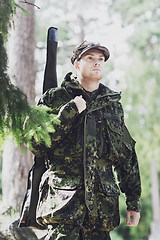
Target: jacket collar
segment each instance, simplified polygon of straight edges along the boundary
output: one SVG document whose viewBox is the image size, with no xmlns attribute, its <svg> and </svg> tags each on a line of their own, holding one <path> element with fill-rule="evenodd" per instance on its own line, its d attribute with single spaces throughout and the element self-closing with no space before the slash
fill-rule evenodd
<svg viewBox="0 0 160 240">
<path fill-rule="evenodd" d="M 63 87 L 68 91 L 74 96 L 78 95 L 82 95 L 88 103 L 89 102 L 91 101 L 90 97 L 79 82 L 78 83 L 77 77 L 74 77 L 71 71 L 65 76 L 64 80 L 61 85 Z M 110 101 L 119 101 L 121 98 L 121 93 L 117 92 L 114 91 L 107 87 L 101 83 L 100 82 L 99 89 L 99 95 L 97 96 L 97 100 L 102 100 L 107 98 Z"/>
</svg>

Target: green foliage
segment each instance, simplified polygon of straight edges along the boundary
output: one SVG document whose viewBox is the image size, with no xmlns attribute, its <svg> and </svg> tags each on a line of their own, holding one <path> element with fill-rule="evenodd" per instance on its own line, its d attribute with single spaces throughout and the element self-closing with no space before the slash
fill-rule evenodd
<svg viewBox="0 0 160 240">
<path fill-rule="evenodd" d="M 23 143 L 27 143 L 30 147 L 30 143 L 33 136 L 34 135 L 36 142 L 42 141 L 42 138 L 48 147 L 51 144 L 50 133 L 54 132 L 54 128 L 52 122 L 54 115 L 48 113 L 48 109 L 41 108 L 32 106 L 28 104 L 27 99 L 23 92 L 19 88 L 15 86 L 11 83 L 7 73 L 7 56 L 5 47 L 5 43 L 7 40 L 8 29 L 10 26 L 11 19 L 16 9 L 16 3 L 12 0 L 2 0 L 0 4 L 0 62 L 0 87 L 1 85 L 0 97 L 0 146 L 2 146 L 4 140 L 8 134 L 12 134 L 13 138 L 20 147 Z M 29 124 L 26 125 L 24 129 L 23 125 L 26 118 L 29 118 Z"/>
<path fill-rule="evenodd" d="M 14 13 L 15 15 L 16 6 L 16 2 L 15 4 L 14 0 L 1 0 L 0 5 L 0 34 L 2 34 L 5 41 L 7 40 L 8 29 L 11 23 L 10 20 L 13 15 Z"/>
<path fill-rule="evenodd" d="M 24 115 L 25 116 L 25 120 L 23 122 L 23 130 L 20 130 L 19 135 L 20 137 L 21 135 L 21 141 L 22 145 L 24 141 L 28 146 L 31 150 L 32 148 L 32 146 L 31 141 L 34 136 L 34 140 L 36 143 L 43 142 L 49 147 L 50 145 L 51 147 L 51 139 L 50 134 L 54 133 L 55 129 L 54 128 L 55 125 L 59 125 L 60 123 L 59 119 L 56 119 L 55 116 L 57 115 L 50 113 L 53 111 L 52 110 L 46 107 L 40 107 L 36 106 L 36 107 L 31 105 L 30 108 L 30 110 L 28 115 L 26 118 L 26 111 Z M 15 137 L 17 137 L 17 132 L 16 135 Z M 23 120 L 23 115 L 22 118 Z"/>
<path fill-rule="evenodd" d="M 30 141 L 36 132 L 36 137 L 35 139 L 37 142 L 43 139 L 48 146 L 50 145 L 50 135 L 45 133 L 50 133 L 54 131 L 54 128 L 51 121 L 54 117 L 54 115 L 48 113 L 48 109 L 33 106 L 28 104 L 26 97 L 20 89 L 10 83 L 8 77 L 6 73 L 2 73 L 0 80 L 0 84 L 3 90 L 0 94 L 0 99 L 1 103 L 0 110 L 0 133 L 1 139 L 5 139 L 8 134 L 12 134 L 13 137 L 16 141 L 19 146 L 24 143 L 30 144 Z M 24 129 L 24 122 L 27 117 L 30 119 L 29 123 Z"/>
<path fill-rule="evenodd" d="M 124 238 L 122 236 L 118 235 L 119 234 L 115 231 L 112 231 L 110 234 L 112 240 L 124 240 Z"/>
<path fill-rule="evenodd" d="M 21 90 L 12 84 L 10 82 L 7 74 L 2 71 L 0 79 L 0 83 L 2 90 L 0 93 L 0 103 L 1 101 L 0 110 L 0 127 L 1 145 L 8 134 L 12 134 L 13 137 L 16 141 L 18 145 L 25 143 L 30 145 L 30 141 L 36 132 L 36 137 L 35 139 L 37 142 L 43 139 L 48 146 L 51 144 L 50 137 L 48 133 L 54 132 L 54 128 L 51 121 L 55 116 L 48 113 L 48 109 L 33 106 L 28 104 L 26 97 Z M 27 117 L 30 119 L 29 123 L 24 129 L 24 122 Z"/>
</svg>

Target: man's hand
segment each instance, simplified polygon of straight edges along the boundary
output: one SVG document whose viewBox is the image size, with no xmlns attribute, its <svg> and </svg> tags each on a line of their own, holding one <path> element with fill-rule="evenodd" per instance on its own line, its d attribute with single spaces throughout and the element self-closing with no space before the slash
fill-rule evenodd
<svg viewBox="0 0 160 240">
<path fill-rule="evenodd" d="M 79 113 L 80 113 L 86 109 L 86 101 L 82 98 L 82 94 L 81 96 L 77 96 L 73 99 L 78 109 Z"/>
<path fill-rule="evenodd" d="M 139 222 L 140 216 L 140 212 L 133 211 L 129 211 L 129 209 L 127 212 L 126 225 L 130 227 L 133 226 L 137 226 Z M 131 215 L 133 218 L 132 222 L 131 220 Z"/>
</svg>

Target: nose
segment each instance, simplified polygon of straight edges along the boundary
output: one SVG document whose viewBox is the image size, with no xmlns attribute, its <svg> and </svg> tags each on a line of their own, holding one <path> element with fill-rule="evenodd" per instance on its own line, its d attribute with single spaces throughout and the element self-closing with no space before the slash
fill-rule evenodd
<svg viewBox="0 0 160 240">
<path fill-rule="evenodd" d="M 95 60 L 94 66 L 95 64 L 95 66 L 99 66 L 100 65 L 100 61 L 99 60 Z"/>
</svg>

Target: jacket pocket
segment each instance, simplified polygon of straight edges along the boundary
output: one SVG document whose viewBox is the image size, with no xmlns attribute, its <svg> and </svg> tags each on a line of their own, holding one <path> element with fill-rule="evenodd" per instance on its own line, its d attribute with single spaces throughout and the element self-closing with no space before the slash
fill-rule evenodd
<svg viewBox="0 0 160 240">
<path fill-rule="evenodd" d="M 52 214 L 64 207 L 72 198 L 76 192 L 75 188 L 70 187 L 72 186 L 67 186 L 63 188 L 59 188 L 56 186 L 58 185 L 53 183 L 53 179 L 49 179 L 51 178 L 49 176 L 44 179 L 43 178 L 40 186 L 39 195 L 39 199 L 37 207 L 37 211 L 36 216 L 37 218 L 41 217 L 42 218 L 50 214 Z"/>
<path fill-rule="evenodd" d="M 113 119 L 106 119 L 107 123 L 107 127 L 108 126 L 110 131 L 115 133 L 119 135 L 122 135 L 122 128 L 119 120 L 118 122 L 118 119 L 120 118 L 117 117 L 117 122 L 113 116 Z"/>
<path fill-rule="evenodd" d="M 80 178 L 78 178 L 78 177 L 73 180 L 72 177 L 72 175 L 70 175 L 62 169 L 58 169 L 58 166 L 57 169 L 58 170 L 52 171 L 52 167 L 46 171 L 43 175 L 40 184 L 40 191 L 44 191 L 43 190 L 48 188 L 49 187 L 54 189 L 65 190 L 69 191 L 70 190 L 75 190 L 79 189 L 81 184 L 80 182 Z"/>
<path fill-rule="evenodd" d="M 113 184 L 109 183 L 103 184 L 102 185 L 102 192 L 99 193 L 98 198 L 100 212 L 100 221 L 104 229 L 108 231 L 112 231 L 115 227 L 119 225 L 119 196 L 120 192 L 118 188 L 115 183 Z"/>
</svg>

